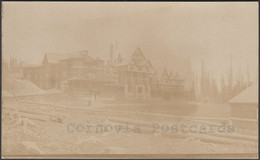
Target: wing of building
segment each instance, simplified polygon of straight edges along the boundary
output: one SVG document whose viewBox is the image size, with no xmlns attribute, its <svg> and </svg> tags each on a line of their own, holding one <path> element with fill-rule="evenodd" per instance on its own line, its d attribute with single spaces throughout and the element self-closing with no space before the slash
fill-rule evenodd
<svg viewBox="0 0 260 160">
<path fill-rule="evenodd" d="M 231 115 L 232 117 L 241 118 L 252 119 L 256 119 L 258 115 L 258 83 L 254 83 L 239 94 L 231 99 L 229 102 L 231 109 Z"/>
<path fill-rule="evenodd" d="M 86 91 L 90 93 L 97 94 L 109 92 L 114 91 L 120 91 L 120 87 L 116 83 L 116 79 L 117 77 L 111 74 L 106 74 L 104 71 L 104 61 L 100 59 L 96 59 L 89 56 L 87 51 L 80 51 L 66 54 L 50 53 L 45 54 L 41 65 L 35 66 L 29 66 L 24 68 L 24 78 L 31 81 L 38 86 L 43 89 L 48 89 L 57 88 L 66 91 Z"/>
<path fill-rule="evenodd" d="M 184 80 L 180 78 L 177 72 L 175 75 L 165 69 L 161 75 L 157 74 L 156 70 L 151 63 L 149 59 L 147 59 L 141 49 L 138 47 L 135 49 L 129 58 L 122 58 L 119 53 L 116 59 L 114 59 L 113 45 L 111 50 L 110 59 L 107 64 L 107 70 L 118 75 L 119 79 L 118 83 L 124 88 L 124 94 L 125 98 L 136 99 L 162 98 L 164 99 L 185 98 L 189 97 L 189 93 L 184 91 Z"/>
</svg>

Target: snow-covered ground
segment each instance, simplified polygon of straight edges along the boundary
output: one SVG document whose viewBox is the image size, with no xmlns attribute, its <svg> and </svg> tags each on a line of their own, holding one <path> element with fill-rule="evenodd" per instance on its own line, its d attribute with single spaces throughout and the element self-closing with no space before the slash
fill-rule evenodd
<svg viewBox="0 0 260 160">
<path fill-rule="evenodd" d="M 88 103 L 88 98 L 81 98 L 63 94 L 51 94 L 53 95 L 29 96 L 20 98 L 8 99 L 3 98 L 2 113 L 2 146 L 3 155 L 27 154 L 179 154 L 222 153 L 257 153 L 258 148 L 257 137 L 257 130 L 248 130 L 244 128 L 236 128 L 234 133 L 221 134 L 217 133 L 208 133 L 204 134 L 196 133 L 179 133 L 164 132 L 158 129 L 158 133 L 153 133 L 153 124 L 166 125 L 170 126 L 183 124 L 186 125 L 218 125 L 224 122 L 229 123 L 229 111 L 228 106 L 215 105 L 177 104 L 170 103 L 136 104 L 113 103 L 107 104 L 102 102 L 101 99 L 92 102 L 90 107 Z M 95 127 L 91 133 L 87 132 L 86 125 L 110 125 L 113 131 L 107 132 L 97 133 Z M 120 125 L 127 126 L 130 131 L 125 133 L 123 129 L 119 132 L 115 127 Z M 140 133 L 134 132 L 135 126 L 139 126 Z"/>
</svg>

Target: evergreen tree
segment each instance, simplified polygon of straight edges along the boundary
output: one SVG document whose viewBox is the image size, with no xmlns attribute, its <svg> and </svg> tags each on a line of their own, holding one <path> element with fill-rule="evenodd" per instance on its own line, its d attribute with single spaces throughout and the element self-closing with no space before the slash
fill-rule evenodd
<svg viewBox="0 0 260 160">
<path fill-rule="evenodd" d="M 250 75 L 248 62 L 247 65 L 247 86 L 250 86 L 251 84 Z"/>
<path fill-rule="evenodd" d="M 215 79 L 212 79 L 211 88 L 212 92 L 211 90 L 212 94 L 212 100 L 215 104 L 218 100 L 218 90 L 217 85 Z"/>
<path fill-rule="evenodd" d="M 205 96 L 205 73 L 204 62 L 202 59 L 201 66 L 201 71 L 200 86 L 200 93 L 201 97 Z"/>
<path fill-rule="evenodd" d="M 227 88 L 224 76 L 222 74 L 221 81 L 221 91 L 222 99 L 222 103 L 225 103 L 227 100 L 227 96 L 228 92 L 227 94 Z"/>
<path fill-rule="evenodd" d="M 195 91 L 195 78 L 194 73 L 193 71 L 192 78 L 191 89 L 190 93 L 191 91 L 191 100 L 196 100 Z"/>
</svg>

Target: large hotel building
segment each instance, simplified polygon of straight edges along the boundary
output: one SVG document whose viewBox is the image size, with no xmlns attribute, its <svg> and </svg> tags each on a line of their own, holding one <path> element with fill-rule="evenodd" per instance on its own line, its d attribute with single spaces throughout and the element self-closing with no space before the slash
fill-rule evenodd
<svg viewBox="0 0 260 160">
<path fill-rule="evenodd" d="M 188 96 L 189 92 L 184 90 L 184 80 L 176 74 L 173 74 L 164 69 L 163 73 L 159 75 L 155 70 L 151 63 L 144 55 L 142 51 L 138 46 L 130 58 L 122 58 L 121 55 L 116 52 L 113 45 L 111 45 L 110 58 L 106 61 L 89 56 L 87 51 L 83 51 L 67 54 L 45 53 L 41 64 L 36 66 L 28 66 L 23 68 L 23 78 L 30 81 L 42 89 L 49 89 L 56 88 L 66 92 L 73 92 L 94 95 L 108 95 L 119 98 L 134 99 L 139 99 L 160 98 L 165 99 L 184 98 Z"/>
</svg>

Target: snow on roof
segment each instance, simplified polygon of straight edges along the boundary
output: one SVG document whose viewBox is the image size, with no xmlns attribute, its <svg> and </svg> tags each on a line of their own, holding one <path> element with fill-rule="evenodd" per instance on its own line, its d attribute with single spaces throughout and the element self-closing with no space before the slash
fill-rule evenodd
<svg viewBox="0 0 260 160">
<path fill-rule="evenodd" d="M 258 104 L 258 83 L 254 83 L 256 84 L 253 84 L 247 88 L 239 94 L 231 99 L 229 102 L 230 103 L 254 103 Z"/>
<path fill-rule="evenodd" d="M 50 52 L 46 53 L 48 60 L 49 63 L 56 63 L 60 61 L 61 60 L 67 59 L 70 58 L 85 58 L 93 60 L 92 59 L 88 54 L 88 51 L 84 50 L 82 51 L 73 52 L 67 53 L 56 53 Z"/>
</svg>

